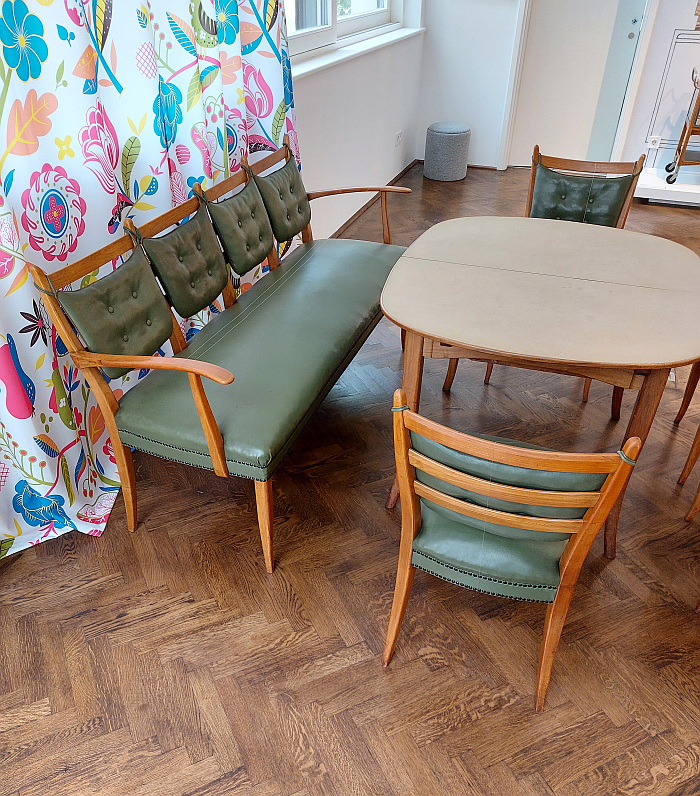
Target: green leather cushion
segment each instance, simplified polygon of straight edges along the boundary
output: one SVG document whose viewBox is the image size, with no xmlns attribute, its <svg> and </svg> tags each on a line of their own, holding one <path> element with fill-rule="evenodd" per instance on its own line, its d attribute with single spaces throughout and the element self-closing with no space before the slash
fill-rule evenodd
<svg viewBox="0 0 700 796">
<path fill-rule="evenodd" d="M 85 287 L 74 291 L 58 291 L 57 298 L 90 350 L 96 353 L 126 355 L 153 355 L 170 336 L 173 330 L 172 316 L 166 301 L 142 249 L 138 246 L 130 257 L 113 272 Z M 109 378 L 117 378 L 129 372 L 130 368 L 123 369 L 106 367 L 102 369 Z"/>
<path fill-rule="evenodd" d="M 506 539 L 448 519 L 424 504 L 422 508 L 422 527 L 413 544 L 412 565 L 448 581 L 489 594 L 530 601 L 553 602 L 560 581 L 559 562 L 568 540 L 548 541 Z"/>
<path fill-rule="evenodd" d="M 536 167 L 536 175 L 530 217 L 558 219 L 615 227 L 617 223 L 628 191 L 634 175 L 627 175 L 617 178 L 597 177 L 563 174 L 539 164 Z"/>
<path fill-rule="evenodd" d="M 273 247 L 273 232 L 258 188 L 254 180 L 250 180 L 243 190 L 233 197 L 217 203 L 210 202 L 207 206 L 217 233 L 222 243 L 230 265 L 240 275 L 245 274 L 264 260 Z"/>
<path fill-rule="evenodd" d="M 311 217 L 310 204 L 295 161 L 292 156 L 283 167 L 265 176 L 256 175 L 254 179 L 258 187 L 267 211 L 275 237 L 280 242 L 290 240 L 309 224 Z"/>
<path fill-rule="evenodd" d="M 184 318 L 195 315 L 214 301 L 228 282 L 228 271 L 221 248 L 205 205 L 202 204 L 190 219 L 162 237 L 156 238 L 144 238 L 142 244 L 175 310 Z"/>
<path fill-rule="evenodd" d="M 236 376 L 232 385 L 223 386 L 204 380 L 205 389 L 224 438 L 225 453 L 230 473 L 263 481 L 269 478 L 303 427 L 381 316 L 378 297 L 392 266 L 404 251 L 402 247 L 348 240 L 318 240 L 298 247 L 276 268 L 240 297 L 237 303 L 212 319 L 192 340 L 183 355 L 215 363 L 229 369 Z M 212 464 L 185 373 L 154 371 L 121 398 L 116 420 L 123 443 L 164 458 L 211 469 Z"/>
<path fill-rule="evenodd" d="M 521 599 L 552 602 L 559 582 L 558 561 L 571 535 L 520 529 L 474 519 L 421 498 L 422 525 L 413 543 L 413 564 L 439 577 L 492 594 Z M 608 474 L 570 473 L 536 470 L 497 463 L 459 452 L 412 432 L 412 446 L 421 453 L 452 468 L 492 482 L 528 488 L 556 491 L 599 491 Z M 417 480 L 450 495 L 471 503 L 526 516 L 577 519 L 585 514 L 586 508 L 558 508 L 530 505 L 488 498 L 460 488 L 416 470 Z M 517 447 L 546 450 L 535 445 L 492 436 L 472 434 L 477 437 Z"/>
</svg>

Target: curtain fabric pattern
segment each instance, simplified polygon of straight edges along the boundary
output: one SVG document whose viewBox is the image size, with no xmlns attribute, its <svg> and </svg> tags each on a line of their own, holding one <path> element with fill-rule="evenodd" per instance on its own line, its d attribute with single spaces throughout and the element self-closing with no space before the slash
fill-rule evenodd
<svg viewBox="0 0 700 796">
<path fill-rule="evenodd" d="M 5 0 L 0 7 L 0 419 L 0 558 L 74 529 L 99 536 L 120 489 L 113 453 L 100 410 L 51 325 L 26 269 L 28 260 L 51 272 L 81 258 L 122 234 L 123 221 L 129 216 L 137 226 L 192 196 L 192 185 L 199 180 L 205 188 L 239 170 L 243 155 L 253 160 L 279 147 L 286 132 L 298 161 L 293 98 L 284 11 L 281 0 L 28 0 Z M 217 301 L 205 312 L 180 324 L 188 340 L 221 307 Z M 148 374 L 135 371 L 111 384 L 118 396 Z M 241 279 L 243 291 L 268 269 L 265 264 Z M 86 284 L 120 265 L 119 259 L 84 278 Z"/>
</svg>

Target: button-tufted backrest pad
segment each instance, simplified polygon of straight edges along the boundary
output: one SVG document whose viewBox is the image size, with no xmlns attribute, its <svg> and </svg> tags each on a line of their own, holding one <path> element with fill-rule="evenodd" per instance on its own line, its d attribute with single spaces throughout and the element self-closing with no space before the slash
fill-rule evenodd
<svg viewBox="0 0 700 796">
<path fill-rule="evenodd" d="M 558 219 L 616 227 L 628 190 L 635 175 L 627 175 L 616 178 L 597 177 L 563 174 L 538 164 L 536 168 L 536 173 L 530 217 Z"/>
<path fill-rule="evenodd" d="M 255 181 L 251 180 L 240 193 L 219 203 L 209 203 L 208 208 L 215 227 L 231 267 L 240 275 L 245 274 L 264 260 L 273 247 L 273 233 L 263 201 Z"/>
<path fill-rule="evenodd" d="M 172 315 L 143 250 L 139 246 L 123 264 L 110 274 L 79 290 L 57 292 L 57 298 L 90 350 L 96 353 L 123 355 L 153 355 L 173 333 Z M 129 368 L 124 369 L 104 367 L 104 372 L 110 378 L 117 378 L 129 372 Z"/>
<path fill-rule="evenodd" d="M 311 217 L 310 204 L 295 161 L 292 156 L 282 168 L 263 177 L 255 174 L 254 179 L 258 187 L 267 211 L 275 237 L 280 242 L 290 240 L 309 224 Z"/>
<path fill-rule="evenodd" d="M 201 205 L 193 216 L 174 230 L 159 238 L 144 238 L 142 244 L 175 310 L 184 318 L 195 315 L 214 301 L 228 282 L 228 269 L 218 240 L 205 206 Z"/>
</svg>

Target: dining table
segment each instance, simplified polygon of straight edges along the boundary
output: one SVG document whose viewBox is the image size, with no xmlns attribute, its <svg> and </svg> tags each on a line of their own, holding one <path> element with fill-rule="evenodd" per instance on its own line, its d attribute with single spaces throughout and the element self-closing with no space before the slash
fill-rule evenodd
<svg viewBox="0 0 700 796">
<path fill-rule="evenodd" d="M 380 298 L 384 315 L 405 331 L 402 383 L 410 410 L 418 411 L 424 358 L 475 359 L 535 370 L 581 376 L 639 392 L 623 439 L 638 436 L 644 445 L 672 369 L 700 360 L 700 257 L 686 247 L 663 238 L 627 230 L 554 219 L 488 216 L 453 219 L 436 224 L 421 235 L 403 254 L 390 273 Z M 624 494 L 624 488 L 605 525 L 605 556 L 615 558 L 616 531 Z M 386 505 L 393 508 L 399 495 L 396 478 Z"/>
</svg>

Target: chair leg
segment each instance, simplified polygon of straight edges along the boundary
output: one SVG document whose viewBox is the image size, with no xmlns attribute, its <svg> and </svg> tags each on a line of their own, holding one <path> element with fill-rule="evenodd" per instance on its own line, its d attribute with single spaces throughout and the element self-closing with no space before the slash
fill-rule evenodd
<svg viewBox="0 0 700 796">
<path fill-rule="evenodd" d="M 446 375 L 444 383 L 442 389 L 445 392 L 449 392 L 453 383 L 457 370 L 459 362 L 459 358 L 450 358 Z"/>
<path fill-rule="evenodd" d="M 689 406 L 698 383 L 700 380 L 700 362 L 695 362 L 692 367 L 689 376 L 688 381 L 678 413 L 674 420 L 674 423 L 678 424 L 685 414 Z"/>
<path fill-rule="evenodd" d="M 573 587 L 559 587 L 554 602 L 548 606 L 545 620 L 544 631 L 540 654 L 535 704 L 535 711 L 540 714 L 543 710 L 555 655 L 573 593 Z"/>
<path fill-rule="evenodd" d="M 255 481 L 255 491 L 258 519 L 265 563 L 267 573 L 272 573 L 274 569 L 273 556 L 273 520 L 274 514 L 273 503 L 272 480 L 263 482 Z"/>
<path fill-rule="evenodd" d="M 586 403 L 588 402 L 590 389 L 592 382 L 592 378 L 585 378 L 584 381 L 583 393 L 582 398 L 582 402 Z"/>
<path fill-rule="evenodd" d="M 624 393 L 624 389 L 618 386 L 614 386 L 613 391 L 611 407 L 611 419 L 617 421 L 620 419 L 621 405 Z"/>
<path fill-rule="evenodd" d="M 685 517 L 685 520 L 689 522 L 692 521 L 700 509 L 700 486 L 699 486 L 693 503 L 689 511 Z"/>
<path fill-rule="evenodd" d="M 400 555 L 392 607 L 384 650 L 381 661 L 383 667 L 387 667 L 392 658 L 397 639 L 405 613 L 414 577 L 415 569 L 410 563 L 410 545 L 408 555 L 402 550 Z"/>
<path fill-rule="evenodd" d="M 490 379 L 493 368 L 493 363 L 492 361 L 488 361 L 485 375 L 484 380 L 484 384 L 489 384 Z"/>
<path fill-rule="evenodd" d="M 700 425 L 697 431 L 684 467 L 678 481 L 681 485 L 685 483 L 700 455 Z"/>
<path fill-rule="evenodd" d="M 135 474 L 131 449 L 123 445 L 118 441 L 116 445 L 112 444 L 119 475 L 121 482 L 122 493 L 125 505 L 127 520 L 127 525 L 130 532 L 135 532 L 137 525 L 137 508 L 136 495 Z"/>
</svg>

